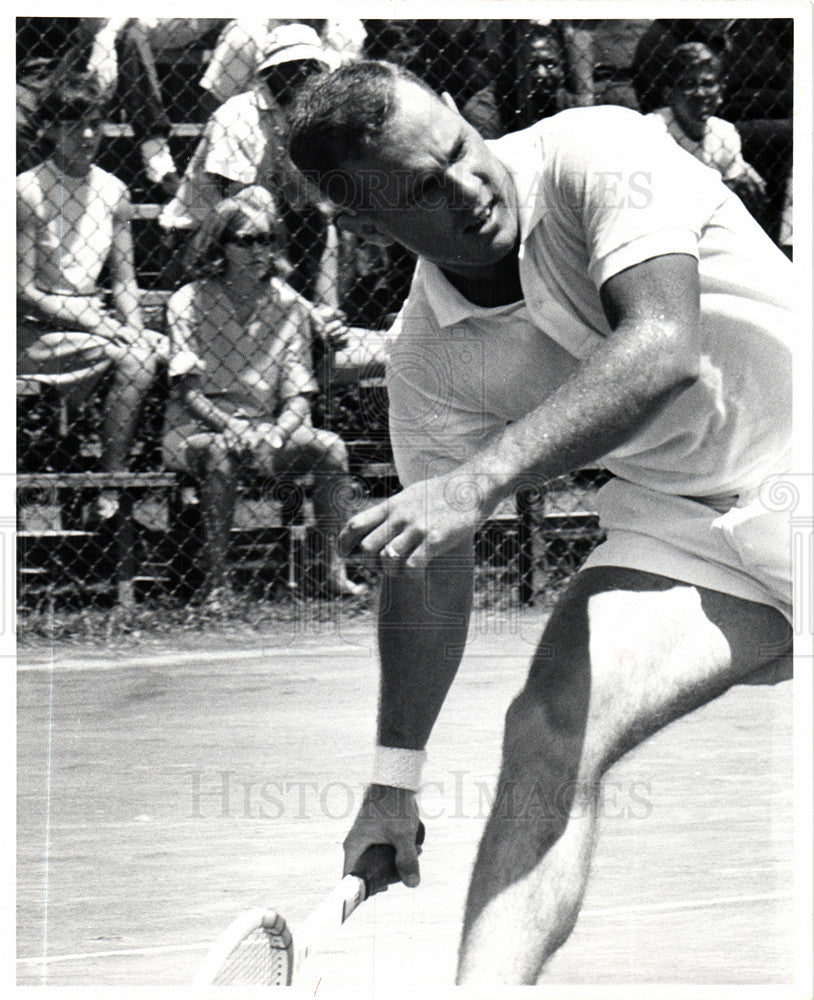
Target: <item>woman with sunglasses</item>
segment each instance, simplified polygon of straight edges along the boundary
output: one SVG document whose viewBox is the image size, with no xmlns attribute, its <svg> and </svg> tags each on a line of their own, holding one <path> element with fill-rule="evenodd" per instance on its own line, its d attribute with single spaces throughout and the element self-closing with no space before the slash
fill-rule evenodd
<svg viewBox="0 0 814 1000">
<path fill-rule="evenodd" d="M 349 580 L 336 541 L 353 493 L 349 483 L 346 446 L 336 434 L 311 426 L 309 395 L 317 389 L 310 363 L 310 324 L 303 302 L 280 276 L 287 269 L 284 254 L 286 235 L 273 197 L 262 187 L 250 187 L 218 203 L 193 244 L 192 263 L 198 277 L 175 292 L 168 305 L 168 326 L 171 336 L 170 375 L 173 383 L 167 414 L 163 447 L 166 465 L 192 474 L 200 484 L 200 500 L 206 538 L 204 600 L 212 611 L 226 606 L 230 592 L 227 568 L 228 543 L 241 473 L 252 472 L 271 477 L 315 473 L 313 500 L 315 518 L 325 540 L 327 587 L 334 593 L 358 595 L 366 588 Z"/>
</svg>

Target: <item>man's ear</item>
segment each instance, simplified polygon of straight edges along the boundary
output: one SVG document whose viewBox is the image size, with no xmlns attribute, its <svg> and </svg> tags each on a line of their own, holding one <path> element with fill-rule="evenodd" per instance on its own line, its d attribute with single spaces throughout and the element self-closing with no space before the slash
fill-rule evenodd
<svg viewBox="0 0 814 1000">
<path fill-rule="evenodd" d="M 441 95 L 441 99 L 447 107 L 455 113 L 458 114 L 458 109 L 452 96 L 447 91 L 443 91 Z"/>
</svg>

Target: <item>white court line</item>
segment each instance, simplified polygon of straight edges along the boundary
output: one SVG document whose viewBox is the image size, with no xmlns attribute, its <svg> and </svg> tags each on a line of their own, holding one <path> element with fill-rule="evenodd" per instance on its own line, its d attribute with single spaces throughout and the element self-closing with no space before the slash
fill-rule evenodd
<svg viewBox="0 0 814 1000">
<path fill-rule="evenodd" d="M 183 945 L 154 946 L 142 948 L 113 950 L 50 956 L 18 958 L 15 962 L 19 965 L 27 965 L 48 964 L 86 959 L 94 959 L 128 955 L 132 956 L 137 955 L 169 954 L 190 951 L 206 950 L 212 942 Z"/>
<path fill-rule="evenodd" d="M 147 668 L 155 666 L 181 666 L 187 664 L 243 660 L 272 660 L 277 657 L 316 658 L 341 654 L 348 656 L 368 657 L 374 650 L 372 639 L 368 646 L 357 646 L 346 644 L 331 646 L 317 646 L 310 648 L 306 645 L 237 650 L 222 649 L 175 653 L 159 653 L 143 656 L 118 659 L 109 657 L 101 659 L 42 660 L 18 663 L 18 671 L 69 670 L 100 670 L 134 668 Z"/>
<path fill-rule="evenodd" d="M 791 900 L 795 897 L 790 893 L 779 894 L 734 896 L 673 902 L 590 909 L 583 910 L 579 916 L 608 916 L 629 913 L 639 913 L 686 910 L 744 903 L 765 902 L 774 902 L 784 900 Z M 112 957 L 124 955 L 145 955 L 203 950 L 209 947 L 211 942 L 182 945 L 155 946 L 138 949 L 125 949 L 51 956 L 18 958 L 15 962 L 19 965 L 43 964 Z"/>
</svg>

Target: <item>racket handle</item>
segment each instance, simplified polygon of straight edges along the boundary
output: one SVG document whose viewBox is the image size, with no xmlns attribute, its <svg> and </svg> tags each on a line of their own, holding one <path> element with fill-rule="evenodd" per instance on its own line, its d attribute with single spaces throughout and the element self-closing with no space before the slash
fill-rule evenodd
<svg viewBox="0 0 814 1000">
<path fill-rule="evenodd" d="M 365 887 L 365 899 L 381 891 L 386 891 L 389 885 L 401 881 L 395 862 L 396 853 L 395 848 L 392 844 L 373 844 L 366 849 L 357 861 L 350 874 L 363 880 Z M 426 831 L 423 822 L 419 821 L 416 837 L 416 845 L 420 847 L 424 840 Z"/>
</svg>

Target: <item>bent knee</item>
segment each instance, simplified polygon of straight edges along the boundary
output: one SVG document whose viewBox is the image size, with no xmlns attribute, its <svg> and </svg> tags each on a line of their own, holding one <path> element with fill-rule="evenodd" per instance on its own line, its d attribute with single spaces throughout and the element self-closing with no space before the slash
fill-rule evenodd
<svg viewBox="0 0 814 1000">
<path fill-rule="evenodd" d="M 223 437 L 214 433 L 209 434 L 197 434 L 179 445 L 174 442 L 171 448 L 165 444 L 165 454 L 171 453 L 173 466 L 189 472 L 198 478 L 206 478 L 212 475 L 219 475 L 230 478 L 237 476 L 238 466 Z"/>
<path fill-rule="evenodd" d="M 527 685 L 512 701 L 506 713 L 504 727 L 504 765 L 519 772 L 535 772 L 544 768 L 564 776 L 574 776 L 579 771 L 583 748 L 588 705 L 576 693 L 564 691 L 554 692 L 542 699 L 537 688 Z"/>
<path fill-rule="evenodd" d="M 314 435 L 311 447 L 313 448 L 320 466 L 334 470 L 348 471 L 348 454 L 346 445 L 340 436 L 332 432 L 321 429 L 314 429 Z"/>
<path fill-rule="evenodd" d="M 148 348 L 143 348 L 132 345 L 121 350 L 114 359 L 114 364 L 116 372 L 130 383 L 138 385 L 148 385 L 155 380 L 159 363 L 159 359 L 155 353 Z"/>
</svg>

